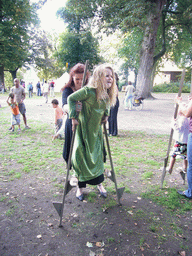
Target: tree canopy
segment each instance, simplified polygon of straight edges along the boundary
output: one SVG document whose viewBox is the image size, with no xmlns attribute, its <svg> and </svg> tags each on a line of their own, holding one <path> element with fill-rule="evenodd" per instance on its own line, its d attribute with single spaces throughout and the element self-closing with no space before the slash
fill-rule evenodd
<svg viewBox="0 0 192 256">
<path fill-rule="evenodd" d="M 187 50 L 187 45 L 186 40 L 188 36 L 184 37 L 184 32 L 187 35 L 191 35 L 192 15 L 192 2 L 189 0 L 88 0 L 80 1 L 74 0 L 70 0 L 67 2 L 74 6 L 78 6 L 78 15 L 82 15 L 84 18 L 84 27 L 90 23 L 90 19 L 94 19 L 94 23 L 101 29 L 105 29 L 106 33 L 110 33 L 119 28 L 123 33 L 131 35 L 136 28 L 143 35 L 139 53 L 140 54 L 138 71 L 137 84 L 136 86 L 141 95 L 147 98 L 150 94 L 151 86 L 152 86 L 155 67 L 158 60 L 167 53 L 167 56 L 170 56 L 181 63 L 181 58 L 183 53 L 179 54 L 180 50 L 179 45 L 183 42 L 186 47 L 182 47 L 183 52 Z M 139 49 L 135 46 L 137 53 Z M 128 54 L 127 60 L 131 57 Z"/>
<path fill-rule="evenodd" d="M 79 62 L 84 63 L 89 58 L 89 63 L 90 69 L 101 60 L 98 54 L 98 40 L 93 37 L 91 30 L 91 19 L 95 15 L 86 3 L 85 4 L 80 1 L 69 0 L 67 3 L 65 8 L 60 8 L 58 14 L 67 24 L 67 28 L 65 32 L 61 35 L 59 44 L 58 49 L 57 56 L 60 62 L 64 65 L 67 63 L 69 64 L 68 67 L 70 68 Z"/>
<path fill-rule="evenodd" d="M 59 62 L 55 55 L 57 51 L 57 44 L 58 38 L 57 36 L 52 34 L 52 35 L 47 33 L 43 31 L 38 31 L 35 38 L 36 38 L 34 45 L 33 44 L 34 59 L 33 61 L 35 65 L 35 68 L 38 72 L 38 77 L 43 80 L 43 79 L 47 80 L 53 78 L 57 78 L 61 76 L 64 72 L 64 70 L 63 65 L 59 65 Z"/>
<path fill-rule="evenodd" d="M 18 68 L 22 67 L 25 63 L 30 62 L 32 53 L 32 45 L 31 43 L 34 30 L 39 21 L 36 12 L 37 5 L 30 4 L 30 0 L 0 0 L 0 57 L 1 61 L 0 66 L 0 82 L 4 82 L 3 70 L 11 71 L 14 77 Z"/>
</svg>

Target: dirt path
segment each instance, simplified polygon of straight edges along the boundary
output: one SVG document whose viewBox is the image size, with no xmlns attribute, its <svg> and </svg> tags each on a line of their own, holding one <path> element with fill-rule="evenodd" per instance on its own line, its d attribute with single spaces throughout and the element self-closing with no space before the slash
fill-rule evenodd
<svg viewBox="0 0 192 256">
<path fill-rule="evenodd" d="M 133 130 L 144 131 L 149 133 L 160 134 L 170 134 L 170 122 L 173 117 L 174 113 L 174 99 L 177 94 L 153 94 L 155 99 L 148 99 L 144 100 L 144 106 L 143 110 L 139 111 L 134 110 L 130 111 L 128 110 L 124 110 L 123 102 L 124 94 L 120 92 L 119 95 L 120 102 L 120 106 L 118 114 L 118 126 L 119 130 Z M 27 110 L 27 115 L 28 119 L 38 120 L 49 123 L 53 125 L 53 118 L 54 112 L 51 103 L 51 98 L 49 98 L 49 103 L 45 105 L 45 101 L 43 97 L 28 99 L 30 98 L 26 97 L 25 103 Z M 2 107 L 6 106 L 6 96 L 1 94 L 0 97 L 0 103 Z M 183 100 L 187 101 L 187 94 L 183 94 Z M 61 95 L 57 98 L 61 104 Z"/>
</svg>

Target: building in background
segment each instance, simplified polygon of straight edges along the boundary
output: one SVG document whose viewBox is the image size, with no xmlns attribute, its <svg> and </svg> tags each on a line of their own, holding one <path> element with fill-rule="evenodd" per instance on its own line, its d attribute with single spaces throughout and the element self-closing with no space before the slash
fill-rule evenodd
<svg viewBox="0 0 192 256">
<path fill-rule="evenodd" d="M 182 74 L 182 69 L 178 68 L 175 64 L 169 61 L 167 61 L 166 63 L 165 61 L 164 67 L 161 67 L 156 75 L 154 79 L 154 86 L 160 84 L 174 82 L 176 82 L 180 80 L 181 72 Z"/>
</svg>

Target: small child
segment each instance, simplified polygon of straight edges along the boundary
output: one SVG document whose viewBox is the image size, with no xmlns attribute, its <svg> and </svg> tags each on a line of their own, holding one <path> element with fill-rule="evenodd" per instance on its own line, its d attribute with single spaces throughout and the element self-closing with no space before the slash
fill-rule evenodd
<svg viewBox="0 0 192 256">
<path fill-rule="evenodd" d="M 8 98 L 7 100 L 7 104 L 11 107 L 12 115 L 12 127 L 11 132 L 14 132 L 14 128 L 15 124 L 17 124 L 19 128 L 18 129 L 19 133 L 21 131 L 20 126 L 20 117 L 19 108 L 15 100 L 14 94 L 12 93 L 10 93 Z"/>
<path fill-rule="evenodd" d="M 171 124 L 171 126 L 174 130 L 174 133 L 173 138 L 175 141 L 175 143 L 171 153 L 171 157 L 170 162 L 168 169 L 168 172 L 171 174 L 177 156 L 181 157 L 183 160 L 183 169 L 180 173 L 185 185 L 185 175 L 187 171 L 187 163 L 188 165 L 187 158 L 187 143 L 189 131 L 189 121 L 187 117 L 185 117 L 181 111 L 181 109 L 185 108 L 187 104 L 183 103 L 179 106 L 178 116 L 177 119 L 173 120 Z"/>
<path fill-rule="evenodd" d="M 63 122 L 63 116 L 64 112 L 63 112 L 62 108 L 59 107 L 59 103 L 57 99 L 53 99 L 51 103 L 52 103 L 52 105 L 55 110 L 55 132 L 57 133 L 61 127 Z M 58 136 L 61 137 L 61 136 L 62 135 Z"/>
</svg>

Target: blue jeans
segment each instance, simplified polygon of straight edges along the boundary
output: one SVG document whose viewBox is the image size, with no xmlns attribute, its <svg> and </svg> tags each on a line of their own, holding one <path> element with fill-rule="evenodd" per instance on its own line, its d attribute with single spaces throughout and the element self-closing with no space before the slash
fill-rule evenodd
<svg viewBox="0 0 192 256">
<path fill-rule="evenodd" d="M 187 149 L 188 165 L 187 174 L 188 188 L 185 192 L 185 194 L 188 198 L 192 198 L 192 133 L 189 133 L 188 138 Z"/>
<path fill-rule="evenodd" d="M 29 91 L 29 98 L 33 97 L 32 96 L 32 91 Z"/>
<path fill-rule="evenodd" d="M 37 88 L 37 96 L 41 96 L 41 88 Z"/>
<path fill-rule="evenodd" d="M 131 109 L 132 109 L 133 104 L 132 103 L 133 94 L 128 94 L 130 95 L 126 95 L 125 100 L 125 107 L 127 107 Z"/>
</svg>

